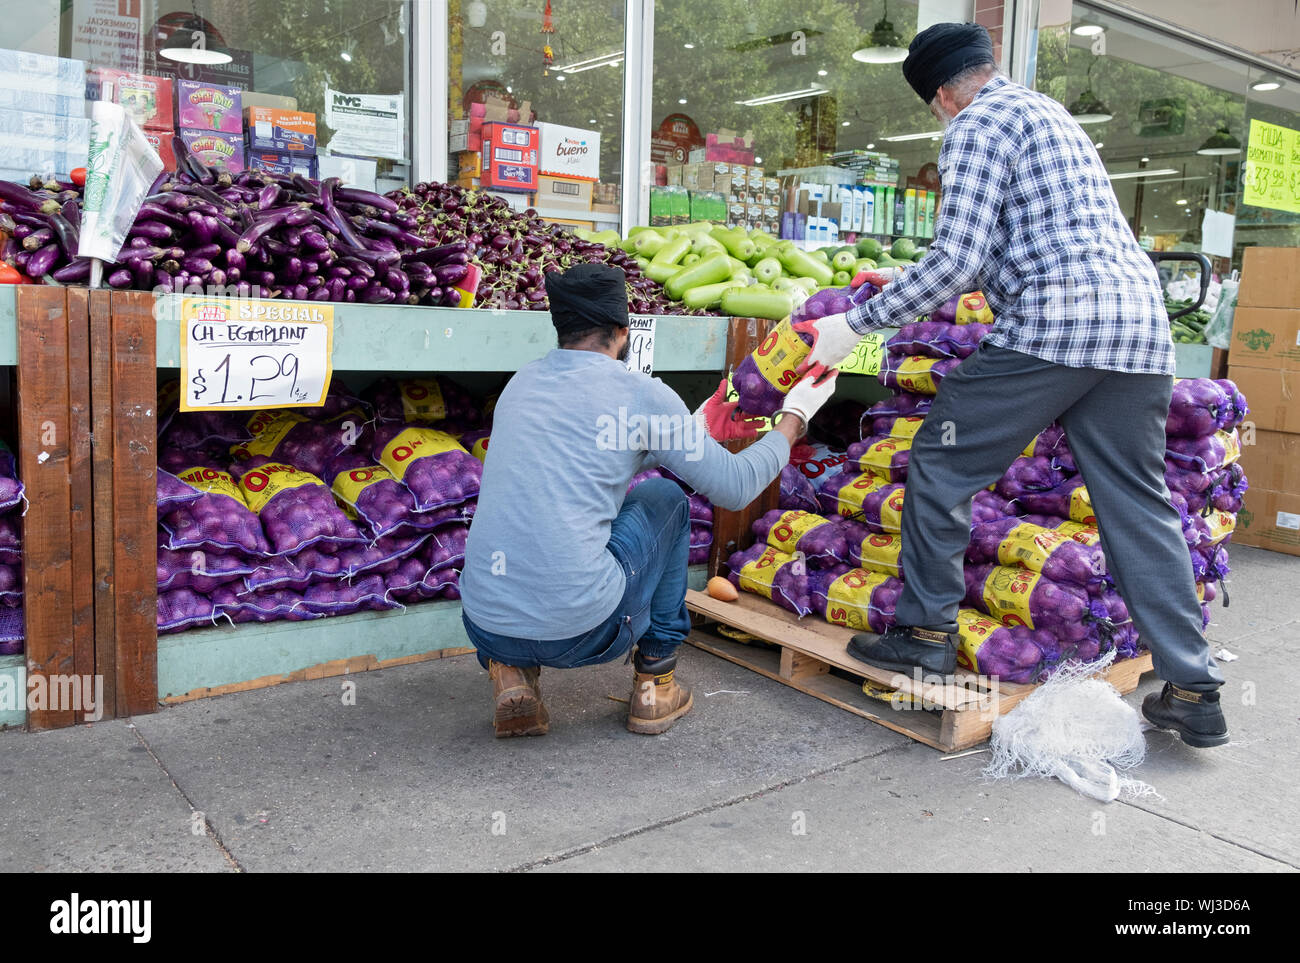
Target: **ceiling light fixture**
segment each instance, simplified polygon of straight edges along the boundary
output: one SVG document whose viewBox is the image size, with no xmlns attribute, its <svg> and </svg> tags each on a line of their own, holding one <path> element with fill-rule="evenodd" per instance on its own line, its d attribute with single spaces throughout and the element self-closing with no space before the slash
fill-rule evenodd
<svg viewBox="0 0 1300 963">
<path fill-rule="evenodd" d="M 1143 170 L 1127 172 L 1113 173 L 1108 173 L 1108 179 L 1113 180 L 1119 180 L 1150 177 L 1174 174 L 1179 173 L 1178 169 L 1170 168 L 1162 168 L 1164 169 Z"/>
<path fill-rule="evenodd" d="M 850 121 L 845 121 L 841 123 L 841 126 L 846 127 L 850 126 Z"/>
<path fill-rule="evenodd" d="M 1088 37 L 1095 36 L 1104 32 L 1104 27 L 1094 23 L 1083 21 L 1073 28 L 1072 33 L 1079 36 Z"/>
<path fill-rule="evenodd" d="M 860 62 L 877 64 L 896 63 L 906 59 L 908 52 L 899 33 L 888 19 L 888 10 L 886 1 L 881 19 L 877 22 L 868 36 L 864 38 L 861 47 L 852 53 L 852 58 Z"/>
<path fill-rule="evenodd" d="M 341 59 L 346 62 L 351 63 L 353 59 L 353 54 L 355 50 L 355 39 L 349 36 L 340 54 Z"/>
<path fill-rule="evenodd" d="M 624 53 L 622 49 L 608 54 L 555 68 L 559 72 L 565 74 L 572 74 L 607 65 L 615 65 L 622 62 L 624 58 Z"/>
<path fill-rule="evenodd" d="M 160 56 L 180 63 L 210 65 L 230 63 L 234 58 L 227 52 L 208 46 L 206 33 L 203 28 L 205 23 L 197 14 L 196 9 L 194 16 L 186 20 L 183 26 L 173 31 L 163 47 L 158 52 Z"/>
<path fill-rule="evenodd" d="M 750 106 L 758 106 L 790 100 L 824 95 L 829 91 L 821 84 L 812 84 L 809 88 L 788 91 L 733 102 L 739 105 Z"/>
<path fill-rule="evenodd" d="M 873 143 L 869 143 L 865 146 L 867 150 L 871 150 L 875 148 L 875 144 Z"/>
<path fill-rule="evenodd" d="M 1183 206 L 1188 204 L 1188 199 L 1180 198 L 1175 201 L 1175 205 Z"/>
<path fill-rule="evenodd" d="M 896 135 L 882 138 L 888 142 L 900 142 L 916 140 L 920 140 L 928 138 L 934 138 L 942 136 L 943 131 L 929 131 L 900 135 Z"/>
<path fill-rule="evenodd" d="M 818 76 L 827 76 L 828 71 L 824 69 L 818 69 Z"/>
<path fill-rule="evenodd" d="M 692 43 L 685 43 L 684 46 L 685 49 L 694 49 L 695 47 L 696 46 Z"/>
<path fill-rule="evenodd" d="M 1113 118 L 1113 114 L 1094 93 L 1091 87 L 1091 73 L 1097 62 L 1095 55 L 1088 68 L 1085 88 L 1078 99 L 1068 107 L 1068 111 L 1080 125 L 1108 122 Z"/>
<path fill-rule="evenodd" d="M 678 103 L 680 104 L 678 105 L 683 105 L 687 104 L 687 99 L 683 98 L 679 98 Z"/>
<path fill-rule="evenodd" d="M 1272 74 L 1264 73 L 1255 81 L 1251 85 L 1252 90 L 1260 92 L 1265 92 L 1279 89 L 1282 85 L 1282 80 L 1278 77 Z"/>
<path fill-rule="evenodd" d="M 1225 156 L 1239 153 L 1241 149 L 1240 141 L 1231 135 L 1226 124 L 1220 124 L 1216 130 L 1201 146 L 1195 153 L 1204 156 Z"/>
</svg>

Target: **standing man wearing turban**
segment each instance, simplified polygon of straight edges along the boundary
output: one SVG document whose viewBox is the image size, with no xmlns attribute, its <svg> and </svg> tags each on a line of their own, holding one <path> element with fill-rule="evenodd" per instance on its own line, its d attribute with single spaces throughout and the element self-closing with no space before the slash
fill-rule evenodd
<svg viewBox="0 0 1300 963">
<path fill-rule="evenodd" d="M 737 510 L 755 499 L 778 475 L 806 424 L 834 391 L 834 378 L 805 378 L 791 390 L 771 433 L 734 455 L 712 439 L 702 421 L 718 426 L 736 406 L 723 403 L 725 384 L 695 416 L 663 381 L 627 369 L 628 319 L 625 273 L 607 265 L 581 264 L 544 280 L 559 347 L 516 372 L 500 395 L 460 585 L 465 629 L 494 685 L 496 736 L 544 735 L 550 724 L 539 686 L 540 667 L 575 668 L 635 655 L 633 688 L 626 725 L 632 733 L 661 734 L 692 708 L 691 690 L 673 679 L 678 650 L 691 626 L 685 603 L 689 538 L 689 500 L 680 486 L 667 478 L 651 479 L 626 492 L 633 475 L 659 464 L 720 506 Z"/>
<path fill-rule="evenodd" d="M 838 366 L 865 332 L 924 315 L 953 296 L 979 287 L 996 313 L 996 324 L 974 354 L 948 376 L 912 446 L 902 523 L 902 568 L 908 574 L 896 609 L 898 624 L 880 637 L 858 636 L 848 646 L 853 657 L 876 667 L 952 674 L 956 666 L 956 616 L 964 595 L 963 556 L 969 540 L 972 496 L 998 479 L 1038 432 L 1054 419 L 1062 425 L 1092 501 L 1109 570 L 1166 685 L 1142 703 L 1145 717 L 1196 747 L 1220 746 L 1229 739 L 1217 692 L 1224 681 L 1204 638 L 1190 558 L 1164 480 L 1165 423 L 1171 398 L 1174 354 L 1157 271 L 1133 238 L 1093 142 L 1059 102 L 998 75 L 988 33 L 979 25 L 944 23 L 917 34 L 902 69 L 907 80 L 946 129 L 940 154 L 941 198 L 933 242 L 925 258 L 861 307 L 799 326 L 816 336 L 808 366 Z"/>
</svg>

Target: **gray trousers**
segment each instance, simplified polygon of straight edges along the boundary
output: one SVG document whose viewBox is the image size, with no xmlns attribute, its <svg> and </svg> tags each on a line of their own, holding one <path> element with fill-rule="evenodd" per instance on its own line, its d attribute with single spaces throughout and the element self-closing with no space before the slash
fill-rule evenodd
<svg viewBox="0 0 1300 963">
<path fill-rule="evenodd" d="M 984 344 L 948 376 L 912 444 L 903 513 L 901 559 L 906 580 L 896 608 L 898 624 L 952 629 L 964 594 L 963 557 L 970 538 L 971 497 L 998 479 L 1038 432 L 1056 419 L 1064 427 L 1070 448 L 1091 497 L 1108 568 L 1142 638 L 1153 654 L 1154 668 L 1163 679 L 1193 691 L 1214 691 L 1224 682 L 1205 641 L 1190 557 L 1164 478 L 1165 425 L 1173 386 L 1171 377 L 1064 366 L 991 345 Z"/>
</svg>

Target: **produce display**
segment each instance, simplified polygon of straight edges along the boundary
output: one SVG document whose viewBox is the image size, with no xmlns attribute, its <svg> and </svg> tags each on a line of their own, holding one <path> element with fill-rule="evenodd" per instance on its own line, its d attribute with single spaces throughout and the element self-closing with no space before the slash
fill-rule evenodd
<svg viewBox="0 0 1300 963">
<path fill-rule="evenodd" d="M 24 646 L 23 590 L 21 523 L 25 500 L 23 484 L 17 479 L 16 460 L 11 450 L 0 440 L 0 655 L 21 654 Z"/>
<path fill-rule="evenodd" d="M 1203 308 L 1199 308 L 1178 318 L 1170 320 L 1171 337 L 1175 343 L 1206 344 L 1205 329 L 1212 317 L 1212 312 Z M 1173 299 L 1166 296 L 1165 307 L 1168 314 L 1172 315 L 1189 307 L 1194 303 L 1195 298 Z"/>
<path fill-rule="evenodd" d="M 860 412 L 858 436 L 838 458 L 812 459 L 803 451 L 782 470 L 779 508 L 754 522 L 755 545 L 729 558 L 730 579 L 737 588 L 766 596 L 799 616 L 806 607 L 832 622 L 878 633 L 893 622 L 893 607 L 906 575 L 901 566 L 901 522 L 911 444 L 943 382 L 898 381 L 905 364 L 943 366 L 945 375 L 971 353 L 993 323 L 980 297 L 980 320 L 968 316 L 965 323 L 928 321 L 903 327 L 887 345 L 880 380 L 896 390 L 892 396 Z M 1015 682 L 1043 681 L 1066 661 L 1090 661 L 1112 650 L 1122 659 L 1141 651 L 1141 640 L 1107 568 L 1092 504 L 1060 424 L 1046 425 L 991 487 L 975 496 L 964 572 L 966 591 L 959 617 L 960 663 L 967 668 Z M 1217 582 L 1228 574 L 1227 545 L 1248 483 L 1237 463 L 1241 447 L 1235 429 L 1250 409 L 1232 382 L 1192 379 L 1175 382 L 1167 428 L 1166 479 L 1181 518 L 1206 625 Z M 816 483 L 801 469 L 815 464 Z"/>
</svg>

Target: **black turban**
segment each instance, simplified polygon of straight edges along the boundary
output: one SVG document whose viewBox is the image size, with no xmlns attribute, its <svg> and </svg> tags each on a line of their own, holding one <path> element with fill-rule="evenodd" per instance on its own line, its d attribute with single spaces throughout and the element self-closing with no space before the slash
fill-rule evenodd
<svg viewBox="0 0 1300 963">
<path fill-rule="evenodd" d="M 595 327 L 619 326 L 626 327 L 628 323 L 628 306 L 626 290 L 626 275 L 621 269 L 608 265 L 592 263 L 580 263 L 562 273 L 554 272 L 545 274 L 545 287 L 549 302 L 552 321 L 559 334 Z"/>
<path fill-rule="evenodd" d="M 995 64 L 991 38 L 983 26 L 973 23 L 940 23 L 929 27 L 915 36 L 909 47 L 909 53 L 902 67 L 905 78 L 927 105 L 933 100 L 939 88 L 965 69 L 985 64 Z"/>
</svg>

